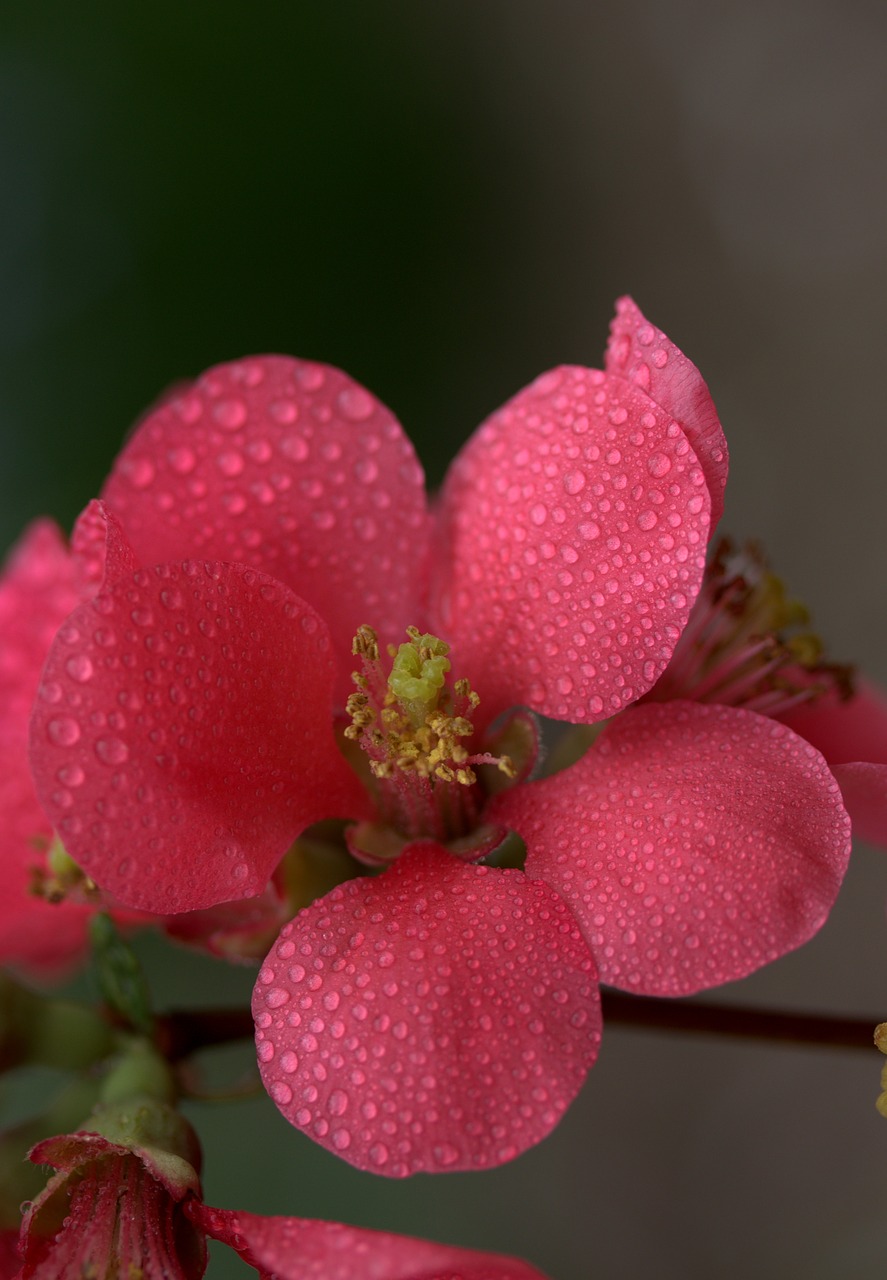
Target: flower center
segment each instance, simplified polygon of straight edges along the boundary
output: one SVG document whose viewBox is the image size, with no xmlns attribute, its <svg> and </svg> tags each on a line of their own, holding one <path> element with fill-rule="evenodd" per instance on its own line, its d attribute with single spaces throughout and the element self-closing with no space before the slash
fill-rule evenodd
<svg viewBox="0 0 887 1280">
<path fill-rule="evenodd" d="M 510 778 L 516 773 L 510 757 L 469 750 L 474 727 L 470 717 L 481 701 L 465 678 L 449 683 L 449 646 L 436 636 L 407 627 L 408 642 L 389 647 L 390 671 L 382 663 L 376 632 L 364 624 L 357 631 L 352 648 L 362 667 L 352 677 L 356 687 L 346 703 L 351 720 L 344 735 L 359 745 L 367 761 L 382 827 L 387 828 L 384 853 L 374 850 L 370 860 L 387 861 L 405 841 L 425 837 L 448 843 L 465 839 L 477 827 L 485 795 L 475 767 L 490 764 Z M 375 844 L 381 840 L 376 826 Z"/>
<path fill-rule="evenodd" d="M 809 615 L 804 605 L 788 596 L 782 580 L 772 573 L 759 546 L 750 542 L 739 550 L 726 537 L 718 543 L 687 626 L 662 677 L 647 696 L 647 700 L 669 700 L 675 698 L 739 706 L 770 716 L 780 716 L 799 703 L 813 701 L 831 690 L 844 699 L 852 695 L 852 667 L 823 661 L 822 642 L 809 627 Z"/>
</svg>

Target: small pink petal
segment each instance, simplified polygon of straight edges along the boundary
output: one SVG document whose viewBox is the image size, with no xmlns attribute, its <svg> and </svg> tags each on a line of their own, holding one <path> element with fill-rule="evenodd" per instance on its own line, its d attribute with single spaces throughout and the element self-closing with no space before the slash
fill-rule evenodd
<svg viewBox="0 0 887 1280">
<path fill-rule="evenodd" d="M 491 804 L 492 816 L 517 828 L 528 846 L 526 872 L 546 881 L 569 901 L 594 952 L 603 981 L 626 990 L 655 995 L 683 995 L 742 977 L 803 943 L 821 927 L 837 895 L 850 854 L 849 822 L 835 781 L 820 754 L 784 726 L 751 712 L 726 706 L 674 702 L 634 708 L 614 722 L 579 762 L 556 776 L 498 796 Z"/>
<path fill-rule="evenodd" d="M 101 587 L 108 585 L 117 578 L 131 575 L 138 567 L 135 556 L 118 519 L 105 502 L 94 498 L 79 516 L 72 532 L 71 547 L 78 575 L 78 585 L 83 599 L 91 598 Z"/>
<path fill-rule="evenodd" d="M 723 512 L 723 498 L 728 472 L 728 449 L 717 413 L 707 386 L 695 365 L 659 330 L 648 322 L 631 298 L 623 297 L 617 301 L 605 362 L 607 372 L 629 379 L 678 422 L 687 436 L 704 472 L 711 496 L 711 528 L 716 526 Z"/>
<path fill-rule="evenodd" d="M 302 912 L 282 932 L 260 972 L 253 999 L 259 1062 L 265 1086 L 285 1117 L 312 1138 L 361 1169 L 391 1176 L 494 1167 L 513 1158 L 547 1136 L 579 1089 L 598 1052 L 600 1015 L 594 962 L 567 907 L 548 887 L 517 872 L 463 864 L 434 845 L 415 845 L 380 877 L 350 880 Z"/>
<path fill-rule="evenodd" d="M 862 680 L 851 698 L 843 700 L 829 694 L 807 705 L 802 704 L 785 716 L 783 721 L 818 749 L 830 764 L 856 762 L 887 764 L 887 695 L 869 681 Z"/>
<path fill-rule="evenodd" d="M 47 977 L 73 964 L 85 949 L 87 909 L 67 903 L 52 905 L 29 892 L 32 876 L 45 867 L 45 851 L 52 839 L 52 827 L 37 799 L 27 762 L 28 723 L 43 664 L 55 632 L 78 601 L 74 565 L 59 530 L 48 519 L 31 524 L 11 553 L 0 579 L 0 811 L 4 817 L 0 831 L 0 964 L 15 966 Z"/>
<path fill-rule="evenodd" d="M 274 576 L 311 604 L 326 620 L 344 665 L 341 693 L 348 693 L 352 639 L 358 624 L 370 623 L 384 641 L 399 640 L 417 595 L 426 550 L 427 522 L 422 472 L 412 448 L 390 411 L 344 373 L 328 366 L 277 356 L 261 356 L 214 367 L 180 396 L 165 402 L 140 424 L 118 458 L 102 495 L 118 515 L 142 565 L 197 557 L 246 564 Z"/>
<path fill-rule="evenodd" d="M 845 803 L 852 820 L 854 834 L 872 844 L 887 848 L 887 696 L 869 681 L 859 681 L 854 695 L 846 701 L 828 695 L 808 705 L 802 705 L 785 716 L 783 721 L 818 749 L 829 763 L 841 787 Z"/>
<path fill-rule="evenodd" d="M 882 848 L 887 848 L 887 765 L 879 763 L 854 762 L 832 765 L 832 771 L 840 786 L 844 802 L 850 816 L 854 835 L 867 842 Z"/>
<path fill-rule="evenodd" d="M 542 1273 L 519 1259 L 468 1250 L 389 1233 L 294 1217 L 262 1217 L 248 1213 L 214 1209 L 193 1200 L 188 1207 L 188 1216 L 209 1236 L 237 1250 L 248 1264 L 277 1280 L 546 1280 Z"/>
<path fill-rule="evenodd" d="M 361 814 L 364 794 L 336 748 L 332 730 L 331 702 L 334 665 L 328 631 L 311 607 L 273 579 L 241 566 L 191 562 L 156 567 L 119 580 L 74 612 L 61 629 L 48 659 L 31 726 L 32 762 L 38 793 L 68 852 L 98 884 L 125 905 L 160 913 L 182 912 L 259 894 L 288 846 L 305 826 L 323 817 Z"/>
<path fill-rule="evenodd" d="M 565 367 L 543 375 L 485 423 L 456 458 L 442 492 L 435 582 L 440 633 L 455 647 L 454 669 L 468 676 L 483 700 L 482 714 L 488 718 L 518 703 L 552 717 L 585 723 L 604 719 L 647 692 L 667 664 L 700 586 L 709 526 L 709 498 L 704 476 L 682 430 L 628 381 L 585 368 Z"/>
</svg>

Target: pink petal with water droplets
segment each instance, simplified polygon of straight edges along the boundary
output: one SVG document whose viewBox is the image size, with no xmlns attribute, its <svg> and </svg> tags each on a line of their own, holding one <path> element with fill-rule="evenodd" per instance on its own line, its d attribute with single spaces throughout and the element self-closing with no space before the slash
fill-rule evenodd
<svg viewBox="0 0 887 1280">
<path fill-rule="evenodd" d="M 784 717 L 784 722 L 818 749 L 829 763 L 842 789 L 845 804 L 851 816 L 854 834 L 875 845 L 887 847 L 887 698 L 881 690 L 868 681 L 860 680 L 853 696 L 846 701 L 829 694 L 808 705 L 801 705 Z"/>
<path fill-rule="evenodd" d="M 93 499 L 79 516 L 72 532 L 71 548 L 76 566 L 81 597 L 85 599 L 91 598 L 101 587 L 106 586 L 119 577 L 130 576 L 139 566 L 119 520 L 104 501 Z"/>
<path fill-rule="evenodd" d="M 682 431 L 628 381 L 583 368 L 564 367 L 543 375 L 485 423 L 459 454 L 445 482 L 440 508 L 441 531 L 435 565 L 439 632 L 454 644 L 454 670 L 469 677 L 482 698 L 481 714 L 488 718 L 519 702 L 550 717 L 585 723 L 606 718 L 646 692 L 666 666 L 701 583 L 709 524 L 709 495 L 701 469 Z"/>
<path fill-rule="evenodd" d="M 153 912 L 174 913 L 257 895 L 294 837 L 315 819 L 361 812 L 363 792 L 335 746 L 330 715 L 334 664 L 328 631 L 311 607 L 273 579 L 241 566 L 190 562 L 156 567 L 119 580 L 75 612 L 60 630 L 48 659 L 31 726 L 32 764 L 39 794 L 69 853 L 101 886 L 126 905 Z"/>
<path fill-rule="evenodd" d="M 802 944 L 822 926 L 839 889 L 850 853 L 849 822 L 837 786 L 820 754 L 784 726 L 754 713 L 731 707 L 674 702 L 633 709 L 615 721 L 577 764 L 555 776 L 502 795 L 491 806 L 495 818 L 512 824 L 528 843 L 527 873 L 545 880 L 569 901 L 595 954 L 602 981 L 632 992 L 679 996 L 739 978 Z"/>
<path fill-rule="evenodd" d="M 335 368 L 281 356 L 263 356 L 217 366 L 203 375 L 189 390 L 162 405 L 141 423 L 119 456 L 102 495 L 118 514 L 142 565 L 198 557 L 247 564 L 268 573 L 294 590 L 326 619 L 344 665 L 342 694 L 349 692 L 350 644 L 358 623 L 370 623 L 384 641 L 397 640 L 412 617 L 426 548 L 427 522 L 422 472 L 411 446 L 391 412 L 362 387 Z"/>
<path fill-rule="evenodd" d="M 11 553 L 0 581 L 0 811 L 4 817 L 0 829 L 0 964 L 22 967 L 31 972 L 48 975 L 71 964 L 84 951 L 87 909 L 66 903 L 51 905 L 28 890 L 34 872 L 45 868 L 45 851 L 52 837 L 52 827 L 37 799 L 27 762 L 28 723 L 43 664 L 57 628 L 78 602 L 74 566 L 60 532 L 50 520 L 32 523 Z M 63 782 L 56 778 L 52 784 L 55 790 L 64 791 Z"/>
<path fill-rule="evenodd" d="M 259 1064 L 265 1086 L 285 1117 L 309 1136 L 361 1169 L 391 1176 L 494 1167 L 511 1159 L 547 1136 L 572 1100 L 596 1058 L 601 1028 L 595 964 L 567 906 L 546 886 L 517 872 L 462 864 L 435 845 L 415 845 L 380 877 L 348 881 L 299 914 L 284 930 L 264 963 L 253 997 Z"/>
<path fill-rule="evenodd" d="M 728 450 L 717 412 L 706 384 L 695 365 L 677 348 L 663 332 L 649 323 L 630 297 L 622 297 L 617 302 L 605 359 L 605 367 L 609 373 L 627 378 L 640 388 L 678 422 L 688 437 L 706 477 L 712 503 L 711 528 L 715 528 L 723 512 L 723 498 L 728 472 Z"/>
<path fill-rule="evenodd" d="M 851 818 L 854 836 L 882 848 L 887 848 L 887 765 L 863 762 L 853 762 L 831 766 L 840 787 L 845 805 Z"/>
<path fill-rule="evenodd" d="M 542 1273 L 521 1260 L 444 1245 L 418 1239 L 334 1223 L 291 1217 L 261 1217 L 253 1214 L 211 1208 L 193 1200 L 188 1207 L 188 1216 L 213 1238 L 237 1250 L 248 1264 L 277 1280 L 546 1280 Z"/>
</svg>

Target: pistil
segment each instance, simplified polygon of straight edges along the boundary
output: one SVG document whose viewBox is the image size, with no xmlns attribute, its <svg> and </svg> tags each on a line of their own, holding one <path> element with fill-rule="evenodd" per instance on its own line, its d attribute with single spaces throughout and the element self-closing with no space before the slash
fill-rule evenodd
<svg viewBox="0 0 887 1280">
<path fill-rule="evenodd" d="M 437 637 L 408 626 L 408 642 L 388 648 L 392 661 L 389 674 L 383 669 L 376 632 L 366 624 L 358 628 L 352 651 L 360 659 L 361 670 L 352 673 L 356 689 L 346 704 L 351 721 L 344 735 L 361 746 L 367 760 L 383 822 L 404 839 L 427 837 L 446 842 L 462 838 L 477 825 L 482 801 L 475 766 L 490 763 L 510 777 L 515 773 L 509 757 L 471 751 L 467 744 L 475 732 L 471 717 L 480 700 L 466 679 L 457 679 L 451 686 L 447 683 L 449 646 Z"/>
</svg>

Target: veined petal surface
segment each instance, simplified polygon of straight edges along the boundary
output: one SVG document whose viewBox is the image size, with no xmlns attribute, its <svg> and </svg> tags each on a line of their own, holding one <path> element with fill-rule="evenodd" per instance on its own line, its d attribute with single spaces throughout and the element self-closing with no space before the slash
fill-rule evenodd
<svg viewBox="0 0 887 1280">
<path fill-rule="evenodd" d="M 435 845 L 412 845 L 383 876 L 348 881 L 302 912 L 285 927 L 262 967 L 253 998 L 259 1064 L 265 1086 L 285 1118 L 317 1141 L 359 1168 L 390 1176 L 494 1167 L 516 1156 L 548 1135 L 579 1089 L 596 1058 L 601 1030 L 595 964 L 567 905 L 545 885 L 514 871 L 464 864 Z"/>
<path fill-rule="evenodd" d="M 627 378 L 642 390 L 680 424 L 690 441 L 705 474 L 711 497 L 711 528 L 715 529 L 723 512 L 723 498 L 728 472 L 728 450 L 717 412 L 706 384 L 696 367 L 663 332 L 648 322 L 630 297 L 622 297 L 617 303 L 606 354 L 605 367 L 609 373 Z"/>
<path fill-rule="evenodd" d="M 412 617 L 424 567 L 427 524 L 423 474 L 413 450 L 394 416 L 370 393 L 336 368 L 282 356 L 261 356 L 217 366 L 143 419 L 120 455 L 101 495 L 118 515 L 141 565 L 200 558 L 246 564 L 274 576 L 311 604 L 326 620 L 344 667 L 342 695 L 348 691 L 351 640 L 359 623 L 370 623 L 385 642 L 397 640 Z"/>
<path fill-rule="evenodd" d="M 363 793 L 333 741 L 331 706 L 335 668 L 328 629 L 310 606 L 278 582 L 243 566 L 191 562 L 157 566 L 118 580 L 74 612 L 58 633 L 47 662 L 31 724 L 31 757 L 38 793 L 70 855 L 123 904 L 152 912 L 175 913 L 260 894 L 275 865 L 302 828 L 321 818 L 362 813 Z"/>
<path fill-rule="evenodd" d="M 562 367 L 542 376 L 491 417 L 460 452 L 447 477 L 440 501 L 440 552 L 434 562 L 440 633 L 453 643 L 459 672 L 469 676 L 489 717 L 520 703 L 553 718 L 585 723 L 607 718 L 646 692 L 665 668 L 701 583 L 709 524 L 709 498 L 704 476 L 682 430 L 628 381 L 584 368 Z"/>
<path fill-rule="evenodd" d="M 502 794 L 491 802 L 492 817 L 515 827 L 527 843 L 526 873 L 545 880 L 568 900 L 595 955 L 602 981 L 639 994 L 678 996 L 737 979 L 804 943 L 824 922 L 840 887 L 850 852 L 849 824 L 838 786 L 819 753 L 783 725 L 739 708 L 678 702 L 636 707 L 615 721 L 577 764 L 550 778 Z"/>
<path fill-rule="evenodd" d="M 521 1260 L 449 1246 L 428 1241 L 334 1223 L 290 1217 L 266 1217 L 245 1213 L 211 1208 L 194 1201 L 188 1207 L 189 1215 L 207 1234 L 238 1251 L 247 1263 L 274 1280 L 546 1280 L 542 1273 Z"/>
</svg>

